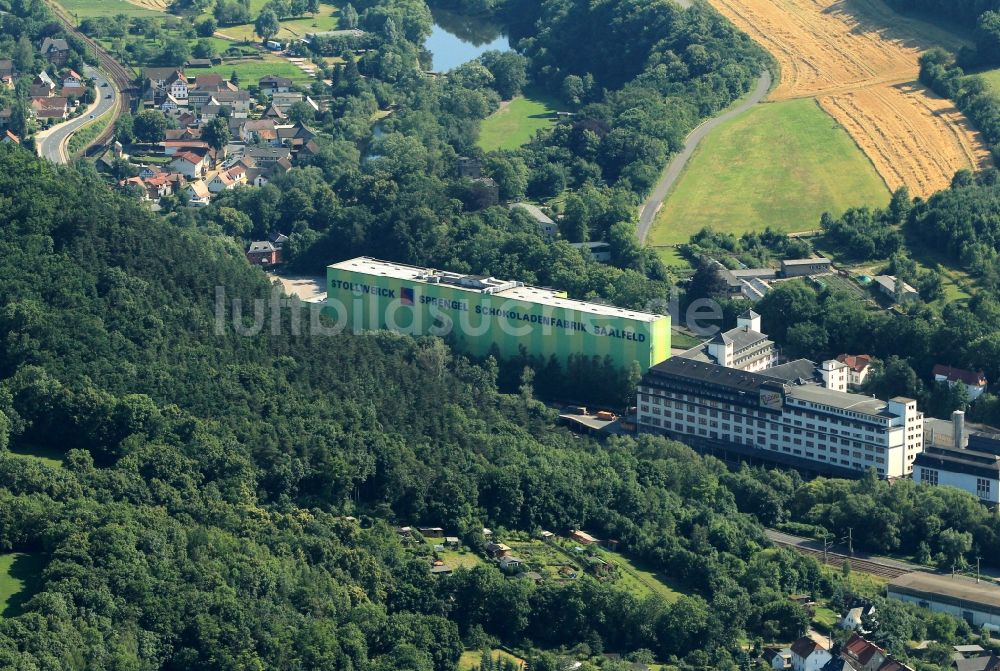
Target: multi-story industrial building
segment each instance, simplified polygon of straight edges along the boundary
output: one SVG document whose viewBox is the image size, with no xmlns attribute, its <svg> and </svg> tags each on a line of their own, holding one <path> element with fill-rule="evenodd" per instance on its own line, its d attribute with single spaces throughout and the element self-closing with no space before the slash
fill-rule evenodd
<svg viewBox="0 0 1000 671">
<path fill-rule="evenodd" d="M 564 365 L 572 355 L 608 358 L 621 369 L 628 369 L 635 360 L 643 372 L 670 355 L 670 320 L 668 316 L 623 309 L 603 304 L 569 299 L 564 292 L 494 278 L 454 273 L 361 257 L 328 266 L 327 314 L 356 332 L 385 329 L 416 335 L 439 335 L 458 348 L 479 356 L 495 351 L 502 357 L 516 357 L 522 350 L 535 357 L 554 357 Z"/>
<path fill-rule="evenodd" d="M 912 474 L 914 460 L 923 445 L 923 416 L 913 399 L 898 397 L 885 402 L 871 397 L 837 391 L 779 373 L 783 366 L 757 374 L 679 357 L 674 357 L 652 367 L 643 377 L 637 392 L 637 422 L 640 432 L 659 433 L 683 441 L 698 450 L 728 459 L 774 462 L 814 472 L 851 476 L 873 468 L 881 478 L 899 478 Z"/>
<path fill-rule="evenodd" d="M 976 496 L 985 504 L 992 506 L 1000 505 L 1000 435 L 992 428 L 966 424 L 963 411 L 955 411 L 950 422 L 945 420 L 929 419 L 925 428 L 925 449 L 916 459 L 914 465 L 914 481 L 929 485 L 956 487 Z"/>
<path fill-rule="evenodd" d="M 752 310 L 747 310 L 737 318 L 737 327 L 727 331 L 718 333 L 706 342 L 678 355 L 696 361 L 708 362 L 732 368 L 754 372 L 769 368 L 777 364 L 779 356 L 775 343 L 762 332 L 760 315 Z"/>
</svg>

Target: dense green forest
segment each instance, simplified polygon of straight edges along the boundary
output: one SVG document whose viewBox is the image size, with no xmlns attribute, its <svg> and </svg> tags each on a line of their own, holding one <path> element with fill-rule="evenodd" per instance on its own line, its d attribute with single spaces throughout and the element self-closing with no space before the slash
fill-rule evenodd
<svg viewBox="0 0 1000 671">
<path fill-rule="evenodd" d="M 21 149 L 0 147 L 0 226 L 6 233 L 0 271 L 5 280 L 0 309 L 0 550 L 29 553 L 44 567 L 20 612 L 0 618 L 0 666 L 13 669 L 452 669 L 463 646 L 495 641 L 552 649 L 586 643 L 591 651 L 649 651 L 684 668 L 735 669 L 741 638 L 793 638 L 805 630 L 806 618 L 784 595 L 804 590 L 844 600 L 851 587 L 807 558 L 768 546 L 746 490 L 759 486 L 680 445 L 648 437 L 595 443 L 555 427 L 553 413 L 534 399 L 530 383 L 514 396 L 497 393 L 495 365 L 473 366 L 436 340 L 380 335 L 330 337 L 216 334 L 215 287 L 242 299 L 266 296 L 271 291 L 260 272 L 247 266 L 238 247 L 195 229 L 178 229 L 123 196 L 112 195 L 89 168 L 54 168 Z M 670 576 L 686 594 L 670 605 L 585 578 L 565 584 L 505 580 L 495 568 L 482 567 L 434 580 L 427 559 L 402 547 L 389 523 L 440 524 L 480 548 L 482 526 L 523 530 L 585 528 L 620 539 L 627 552 Z M 932 631 L 943 640 L 960 640 L 970 633 L 954 620 L 888 602 L 884 639 L 894 646 Z M 810 523 L 825 523 L 791 500 L 800 485 L 780 484 L 774 501 Z M 60 468 L 25 455 L 39 450 L 63 455 Z M 539 668 L 556 668 L 546 652 L 535 661 Z"/>
</svg>

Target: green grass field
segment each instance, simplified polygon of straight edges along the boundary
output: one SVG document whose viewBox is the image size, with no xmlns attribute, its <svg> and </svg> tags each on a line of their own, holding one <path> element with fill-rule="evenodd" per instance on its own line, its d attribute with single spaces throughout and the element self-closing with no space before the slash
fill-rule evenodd
<svg viewBox="0 0 1000 671">
<path fill-rule="evenodd" d="M 49 447 L 42 447 L 31 445 L 22 445 L 10 445 L 8 452 L 13 456 L 17 457 L 34 459 L 49 466 L 57 468 L 61 468 L 63 465 L 65 454 Z"/>
<path fill-rule="evenodd" d="M 458 662 L 457 668 L 461 671 L 472 671 L 479 668 L 482 662 L 482 651 L 478 650 L 463 652 Z M 502 650 L 495 649 L 491 652 L 494 660 L 498 655 L 502 658 L 510 661 L 516 664 L 519 668 L 523 668 L 526 661 Z"/>
<path fill-rule="evenodd" d="M 252 84 L 256 85 L 261 78 L 268 75 L 287 77 L 297 83 L 308 83 L 314 80 L 299 68 L 279 57 L 267 53 L 262 60 L 251 60 L 231 62 L 209 68 L 200 68 L 187 71 L 189 75 L 216 73 L 228 79 L 234 70 L 239 78 L 241 89 L 246 89 Z"/>
<path fill-rule="evenodd" d="M 529 142 L 537 131 L 556 124 L 558 109 L 554 100 L 541 94 L 529 93 L 524 96 L 517 96 L 499 110 L 483 120 L 477 145 L 485 151 L 491 151 L 503 149 L 515 149 Z"/>
<path fill-rule="evenodd" d="M 650 570 L 637 561 L 622 554 L 601 548 L 596 552 L 599 556 L 611 561 L 619 566 L 619 576 L 617 585 L 640 598 L 653 594 L 662 597 L 668 604 L 676 601 L 682 593 L 670 585 L 666 577 L 658 572 Z"/>
<path fill-rule="evenodd" d="M 109 16 L 120 14 L 145 17 L 164 16 L 163 12 L 157 11 L 122 0 L 59 0 L 59 4 L 69 13 L 81 19 L 88 17 Z"/>
<path fill-rule="evenodd" d="M 301 38 L 308 32 L 319 32 L 337 29 L 339 20 L 337 14 L 338 8 L 331 4 L 321 3 L 320 10 L 315 17 L 309 15 L 285 20 L 280 23 L 282 27 L 274 39 L 285 41 Z M 218 32 L 237 40 L 258 41 L 259 37 L 255 36 L 253 23 L 228 26 L 220 26 Z M 265 3 L 258 0 L 251 0 L 251 15 L 256 17 Z M 212 14 L 210 8 L 205 15 Z"/>
<path fill-rule="evenodd" d="M 992 88 L 1000 96 L 1000 68 L 996 69 L 988 70 L 976 74 L 982 77 Z"/>
<path fill-rule="evenodd" d="M 0 616 L 7 617 L 15 617 L 23 612 L 24 603 L 37 591 L 42 567 L 41 559 L 35 555 L 19 553 L 0 554 Z"/>
<path fill-rule="evenodd" d="M 738 234 L 767 227 L 790 232 L 815 229 L 824 210 L 838 215 L 851 206 L 885 206 L 891 195 L 872 165 L 843 129 L 811 100 L 794 100 L 759 105 L 715 130 L 704 139 L 667 199 L 650 232 L 648 242 L 655 247 L 687 242 L 692 234 L 708 225 L 718 231 Z"/>
</svg>

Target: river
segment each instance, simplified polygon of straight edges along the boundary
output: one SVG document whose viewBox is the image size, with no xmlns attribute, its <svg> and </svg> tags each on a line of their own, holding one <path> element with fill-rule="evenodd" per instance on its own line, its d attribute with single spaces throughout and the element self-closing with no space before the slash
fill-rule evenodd
<svg viewBox="0 0 1000 671">
<path fill-rule="evenodd" d="M 432 70 L 436 72 L 446 72 L 476 58 L 486 51 L 508 51 L 511 47 L 508 39 L 500 26 L 480 18 L 464 16 L 447 10 L 432 9 L 434 21 L 432 32 L 424 44 L 425 48 L 432 54 Z"/>
</svg>

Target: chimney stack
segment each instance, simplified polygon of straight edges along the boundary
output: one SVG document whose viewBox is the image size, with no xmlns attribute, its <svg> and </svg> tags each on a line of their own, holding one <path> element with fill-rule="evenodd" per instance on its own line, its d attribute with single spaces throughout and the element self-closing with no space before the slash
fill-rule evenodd
<svg viewBox="0 0 1000 671">
<path fill-rule="evenodd" d="M 952 413 L 953 434 L 954 442 L 954 449 L 959 450 L 964 449 L 965 443 L 965 434 L 964 419 L 965 415 L 964 411 L 957 410 Z"/>
</svg>

